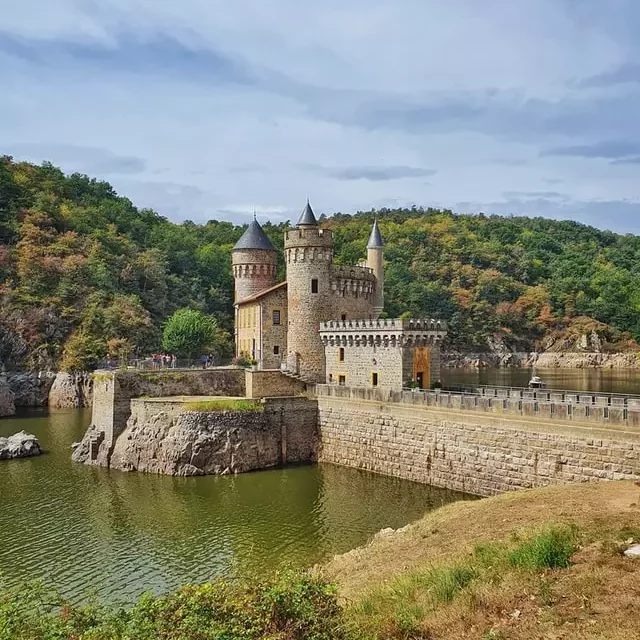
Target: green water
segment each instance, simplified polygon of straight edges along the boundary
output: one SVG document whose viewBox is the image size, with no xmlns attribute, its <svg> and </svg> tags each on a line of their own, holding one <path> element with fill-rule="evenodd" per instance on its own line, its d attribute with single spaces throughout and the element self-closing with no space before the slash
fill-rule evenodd
<svg viewBox="0 0 640 640">
<path fill-rule="evenodd" d="M 466 496 L 409 482 L 329 465 L 304 466 L 226 477 L 175 478 L 123 473 L 71 463 L 70 444 L 80 439 L 91 418 L 88 411 L 39 412 L 0 420 L 0 436 L 24 430 L 37 436 L 48 453 L 36 458 L 0 462 L 0 579 L 8 586 L 39 578 L 76 602 L 96 593 L 104 601 L 133 601 L 143 590 L 165 591 L 185 583 L 202 582 L 214 577 L 241 574 L 262 574 L 281 565 L 307 566 L 362 544 L 383 527 L 401 527 L 430 509 Z"/>
<path fill-rule="evenodd" d="M 536 375 L 540 376 L 547 384 L 549 388 L 569 390 L 593 391 L 628 394 L 640 394 L 640 370 L 590 369 L 556 369 L 536 369 Z M 441 373 L 442 381 L 445 386 L 452 385 L 493 385 L 526 387 L 533 374 L 532 368 L 511 368 L 449 369 L 443 368 Z"/>
</svg>

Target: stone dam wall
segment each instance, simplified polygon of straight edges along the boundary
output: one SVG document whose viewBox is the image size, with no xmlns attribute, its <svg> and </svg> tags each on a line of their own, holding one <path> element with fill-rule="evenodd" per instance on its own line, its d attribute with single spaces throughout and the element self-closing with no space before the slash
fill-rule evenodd
<svg viewBox="0 0 640 640">
<path fill-rule="evenodd" d="M 353 467 L 482 496 L 487 496 L 511 490 L 563 483 L 637 478 L 640 474 L 640 430 L 636 430 L 530 418 L 525 416 L 489 414 L 407 403 L 383 403 L 350 397 L 318 396 L 318 411 L 321 441 L 318 457 L 320 461 Z"/>
</svg>

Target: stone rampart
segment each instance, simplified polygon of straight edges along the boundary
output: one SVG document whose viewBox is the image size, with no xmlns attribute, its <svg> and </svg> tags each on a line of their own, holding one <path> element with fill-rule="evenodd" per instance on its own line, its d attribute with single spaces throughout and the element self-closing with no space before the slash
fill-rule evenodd
<svg viewBox="0 0 640 640">
<path fill-rule="evenodd" d="M 640 473 L 640 430 L 590 425 L 512 415 L 503 415 L 409 403 L 356 399 L 355 394 L 344 393 L 344 397 L 318 395 L 318 406 L 321 445 L 318 460 L 359 468 L 445 488 L 486 496 L 510 490 L 562 483 L 637 478 Z M 409 397 L 418 401 L 417 393 Z"/>
</svg>

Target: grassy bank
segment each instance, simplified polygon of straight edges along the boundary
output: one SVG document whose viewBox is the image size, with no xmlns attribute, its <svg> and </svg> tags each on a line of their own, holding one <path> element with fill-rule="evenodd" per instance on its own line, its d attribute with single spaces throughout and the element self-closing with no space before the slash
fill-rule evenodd
<svg viewBox="0 0 640 640">
<path fill-rule="evenodd" d="M 212 412 L 264 412 L 264 406 L 260 400 L 248 399 L 234 399 L 225 398 L 190 402 L 185 404 L 185 411 L 205 413 Z"/>
<path fill-rule="evenodd" d="M 269 580 L 246 583 L 219 582 L 195 587 L 187 587 L 161 597 L 143 596 L 134 607 L 117 609 L 91 605 L 76 609 L 36 587 L 14 592 L 0 592 L 0 640 L 205 640 L 330 640 L 388 640 L 435 639 L 520 640 L 531 639 L 640 640 L 640 559 L 625 558 L 623 551 L 633 542 L 640 542 L 640 488 L 629 481 L 523 490 L 479 501 L 450 504 L 397 531 L 384 530 L 366 546 L 334 558 L 323 567 L 308 573 L 284 572 Z"/>
</svg>

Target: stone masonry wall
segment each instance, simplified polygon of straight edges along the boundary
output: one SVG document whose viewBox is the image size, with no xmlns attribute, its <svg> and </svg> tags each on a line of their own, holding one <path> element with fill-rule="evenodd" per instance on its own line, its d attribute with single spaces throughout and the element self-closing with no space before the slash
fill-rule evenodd
<svg viewBox="0 0 640 640">
<path fill-rule="evenodd" d="M 282 358 L 286 356 L 287 350 L 287 330 L 288 324 L 287 301 L 287 287 L 282 287 L 261 298 L 262 324 L 261 364 L 263 369 L 279 369 Z M 280 312 L 280 324 L 273 324 L 274 309 Z M 278 353 L 273 352 L 276 345 Z"/>
<path fill-rule="evenodd" d="M 246 370 L 245 374 L 246 380 L 246 395 L 250 398 L 259 398 L 283 396 L 297 396 L 306 391 L 306 385 L 303 381 L 286 376 L 279 370 Z"/>
<path fill-rule="evenodd" d="M 372 372 L 378 372 L 378 387 L 382 389 L 402 389 L 403 356 L 401 347 L 366 345 L 341 347 L 337 345 L 325 345 L 327 379 L 337 384 L 341 374 L 346 377 L 345 385 L 359 387 L 372 387 Z M 340 362 L 339 355 L 340 348 L 344 348 L 344 360 Z"/>
<path fill-rule="evenodd" d="M 344 398 L 319 396 L 318 400 L 321 447 L 318 460 L 367 470 L 436 486 L 485 496 L 516 489 L 563 483 L 637 478 L 640 474 L 640 432 L 620 429 L 590 428 L 513 417 L 502 417 L 398 404 L 381 403 Z"/>
</svg>

